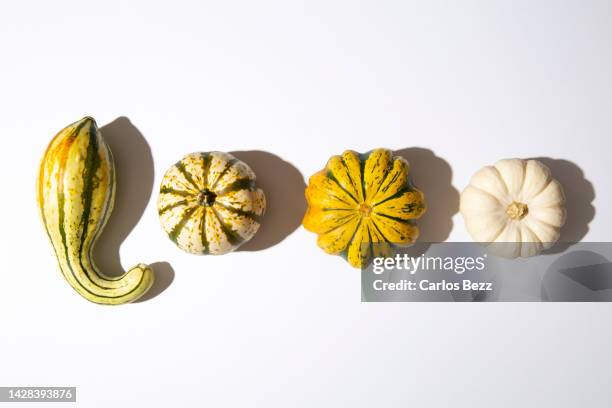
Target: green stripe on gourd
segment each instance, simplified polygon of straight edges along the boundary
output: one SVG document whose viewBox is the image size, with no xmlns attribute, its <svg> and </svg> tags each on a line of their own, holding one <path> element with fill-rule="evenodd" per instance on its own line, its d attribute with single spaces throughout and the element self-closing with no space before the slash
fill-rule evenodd
<svg viewBox="0 0 612 408">
<path fill-rule="evenodd" d="M 111 152 L 92 118 L 87 117 L 61 130 L 50 143 L 41 161 L 37 186 L 37 198 L 42 221 L 57 258 L 61 272 L 69 283 L 81 296 L 95 303 L 115 305 L 130 302 L 139 298 L 151 287 L 154 277 L 152 270 L 141 263 L 119 277 L 110 277 L 99 271 L 92 257 L 93 247 L 110 215 L 113 206 L 115 194 L 115 171 Z"/>
<path fill-rule="evenodd" d="M 419 232 L 415 222 L 426 210 L 424 195 L 410 184 L 408 163 L 403 158 L 395 156 L 389 149 L 376 149 L 363 155 L 349 150 L 328 160 L 325 168 L 311 176 L 305 192 L 308 208 L 302 223 L 306 229 L 317 234 L 317 243 L 326 253 L 344 256 L 353 267 L 364 267 L 375 257 L 392 254 L 396 246 L 408 245 L 415 241 Z"/>
</svg>

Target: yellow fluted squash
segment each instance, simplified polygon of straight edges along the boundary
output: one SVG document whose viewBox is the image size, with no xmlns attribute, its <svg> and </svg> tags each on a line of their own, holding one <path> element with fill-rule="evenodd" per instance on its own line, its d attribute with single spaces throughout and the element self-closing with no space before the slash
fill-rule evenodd
<svg viewBox="0 0 612 408">
<path fill-rule="evenodd" d="M 61 272 L 70 285 L 85 299 L 100 304 L 116 305 L 131 302 L 142 296 L 152 285 L 154 278 L 153 271 L 146 265 L 140 263 L 119 277 L 108 277 L 98 270 L 92 257 L 93 246 L 100 235 L 112 211 L 115 197 L 115 170 L 111 151 L 103 139 L 93 118 L 86 117 L 62 129 L 50 143 L 41 161 L 37 185 L 37 197 L 41 218 L 56 255 Z"/>
<path fill-rule="evenodd" d="M 338 156 L 331 157 L 324 169 L 310 177 L 305 193 L 308 207 L 303 223 L 305 229 L 318 234 L 318 244 L 325 252 L 344 256 L 351 266 L 358 268 L 367 266 L 373 257 L 390 256 L 394 251 L 395 246 L 411 245 L 417 238 L 420 232 L 414 222 L 427 210 L 423 193 L 413 187 L 409 180 L 409 164 L 405 159 L 393 155 L 391 151 L 386 149 L 376 149 L 368 153 L 360 154 L 349 150 Z"/>
</svg>

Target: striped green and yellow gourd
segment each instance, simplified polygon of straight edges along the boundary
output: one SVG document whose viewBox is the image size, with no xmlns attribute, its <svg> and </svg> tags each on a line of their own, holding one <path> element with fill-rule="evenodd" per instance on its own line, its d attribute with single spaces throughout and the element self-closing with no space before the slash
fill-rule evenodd
<svg viewBox="0 0 612 408">
<path fill-rule="evenodd" d="M 230 154 L 222 152 L 202 152 L 187 155 L 167 170 L 163 178 L 158 201 L 158 209 L 161 225 L 172 241 L 181 249 L 189 253 L 198 255 L 209 254 L 219 255 L 233 251 L 253 237 L 259 228 L 261 219 L 266 207 L 265 195 L 255 184 L 255 174 L 250 167 Z"/>
<path fill-rule="evenodd" d="M 153 271 L 146 265 L 140 263 L 119 277 L 109 277 L 98 270 L 92 256 L 92 250 L 106 223 L 113 209 L 115 194 L 115 169 L 112 155 L 93 118 L 87 117 L 62 129 L 50 143 L 41 161 L 37 186 L 37 197 L 42 221 L 55 252 L 61 272 L 70 285 L 85 299 L 100 304 L 116 305 L 131 302 L 142 296 L 152 285 L 154 278 Z"/>
<path fill-rule="evenodd" d="M 397 246 L 405 246 L 414 243 L 420 233 L 415 221 L 426 211 L 426 203 L 423 193 L 411 185 L 409 174 L 410 167 L 406 160 L 393 154 L 390 150 L 379 148 L 363 154 L 349 150 L 340 155 L 332 156 L 324 169 L 311 176 L 305 192 L 308 208 L 302 223 L 306 229 L 318 235 L 317 243 L 326 253 L 344 256 L 352 267 L 362 268 L 368 265 L 373 258 L 391 256 Z"/>
</svg>

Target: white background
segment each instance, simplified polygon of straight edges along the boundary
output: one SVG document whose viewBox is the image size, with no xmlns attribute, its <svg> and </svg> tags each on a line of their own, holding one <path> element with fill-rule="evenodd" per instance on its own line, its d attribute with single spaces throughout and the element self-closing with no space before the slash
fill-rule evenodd
<svg viewBox="0 0 612 408">
<path fill-rule="evenodd" d="M 612 2 L 602 1 L 331 2 L 67 1 L 4 1 L 0 6 L 0 168 L 2 176 L 2 274 L 0 295 L 0 385 L 76 385 L 80 406 L 335 407 L 517 407 L 610 407 L 612 304 L 492 304 L 369 304 L 360 302 L 360 276 L 339 257 L 327 256 L 317 248 L 314 235 L 297 226 L 303 179 L 322 168 L 328 157 L 349 148 L 363 152 L 379 146 L 397 149 L 419 147 L 413 178 L 429 198 L 430 211 L 422 223 L 425 237 L 456 241 L 468 239 L 460 214 L 453 215 L 457 197 L 477 168 L 505 157 L 547 157 L 559 160 L 565 187 L 574 202 L 569 221 L 583 240 L 611 240 L 610 154 L 612 129 Z M 148 301 L 119 307 L 101 307 L 81 299 L 61 277 L 37 215 L 34 184 L 39 160 L 51 137 L 64 126 L 89 114 L 103 126 L 125 116 L 109 128 L 118 162 L 120 196 L 107 235 L 119 230 L 126 240 L 103 235 L 101 245 L 114 249 L 100 264 L 118 264 L 117 245 L 124 269 L 138 262 L 159 263 L 164 286 Z M 188 152 L 207 151 L 262 151 L 261 182 L 272 198 L 268 221 L 282 232 L 273 246 L 216 257 L 195 257 L 179 252 L 160 230 L 155 207 L 156 191 L 165 169 Z M 147 158 L 145 139 L 154 161 Z"/>
</svg>

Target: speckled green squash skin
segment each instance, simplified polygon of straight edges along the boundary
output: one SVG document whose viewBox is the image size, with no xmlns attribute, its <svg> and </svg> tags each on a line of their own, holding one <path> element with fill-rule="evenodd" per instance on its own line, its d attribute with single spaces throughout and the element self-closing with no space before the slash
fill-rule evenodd
<svg viewBox="0 0 612 408">
<path fill-rule="evenodd" d="M 189 253 L 201 255 L 209 254 L 218 255 L 225 254 L 234 250 L 252 238 L 260 227 L 260 222 L 266 207 L 265 195 L 255 184 L 255 175 L 250 167 L 230 154 L 222 152 L 198 152 L 187 155 L 170 168 L 165 174 L 162 181 L 158 201 L 158 212 L 162 227 L 172 241 L 181 249 Z"/>
</svg>

